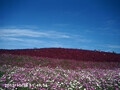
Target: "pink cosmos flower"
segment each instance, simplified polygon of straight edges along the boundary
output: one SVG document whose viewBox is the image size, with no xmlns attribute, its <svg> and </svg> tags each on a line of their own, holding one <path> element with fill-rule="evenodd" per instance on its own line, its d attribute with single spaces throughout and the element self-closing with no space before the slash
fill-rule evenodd
<svg viewBox="0 0 120 90">
<path fill-rule="evenodd" d="M 32 88 L 33 88 L 33 86 L 29 87 Z"/>
<path fill-rule="evenodd" d="M 69 80 L 72 78 L 68 77 Z"/>
<path fill-rule="evenodd" d="M 62 81 L 62 79 L 59 79 L 59 81 Z"/>
</svg>

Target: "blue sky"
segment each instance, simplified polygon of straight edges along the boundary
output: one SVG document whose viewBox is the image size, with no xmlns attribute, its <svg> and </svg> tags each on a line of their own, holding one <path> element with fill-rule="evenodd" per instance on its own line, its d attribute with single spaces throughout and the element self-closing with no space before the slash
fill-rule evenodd
<svg viewBox="0 0 120 90">
<path fill-rule="evenodd" d="M 55 47 L 71 48 L 86 49 L 91 50 L 98 49 L 102 51 L 114 51 L 118 53 L 120 53 L 120 0 L 0 0 L 0 48 L 3 49 L 18 49 L 31 48 L 38 47 L 36 48 Z"/>
</svg>

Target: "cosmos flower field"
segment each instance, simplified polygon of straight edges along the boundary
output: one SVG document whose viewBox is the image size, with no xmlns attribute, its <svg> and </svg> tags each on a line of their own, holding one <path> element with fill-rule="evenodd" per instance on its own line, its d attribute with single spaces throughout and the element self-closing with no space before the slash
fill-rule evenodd
<svg viewBox="0 0 120 90">
<path fill-rule="evenodd" d="M 120 90 L 120 71 L 119 54 L 112 53 L 85 51 L 79 51 L 69 50 L 69 53 L 65 48 L 65 52 L 62 48 L 58 53 L 57 49 L 54 51 L 46 49 L 48 51 L 42 50 L 31 50 L 31 52 L 28 50 L 16 50 L 10 51 L 6 50 L 1 50 L 0 55 L 0 90 Z M 60 59 L 60 57 L 64 58 L 65 59 Z M 55 56 L 55 58 L 52 57 Z M 68 59 L 65 58 L 69 57 L 68 58 Z M 81 58 L 81 60 L 78 59 Z M 50 56 L 48 57 L 45 56 Z"/>
<path fill-rule="evenodd" d="M 55 59 L 38 57 L 34 57 L 19 55 L 5 54 L 1 54 L 0 57 L 0 89 L 4 89 L 23 90 L 52 90 L 98 90 L 119 90 L 120 88 L 120 63 L 116 62 L 92 62 L 88 61 L 88 62 L 81 61 L 77 61 L 60 59 Z"/>
</svg>

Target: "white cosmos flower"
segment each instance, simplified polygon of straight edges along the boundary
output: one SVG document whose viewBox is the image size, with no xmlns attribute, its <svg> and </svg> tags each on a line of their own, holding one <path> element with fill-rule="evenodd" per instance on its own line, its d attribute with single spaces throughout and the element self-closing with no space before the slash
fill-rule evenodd
<svg viewBox="0 0 120 90">
<path fill-rule="evenodd" d="M 68 90 L 74 90 L 72 88 L 68 88 Z"/>
<path fill-rule="evenodd" d="M 75 83 L 78 84 L 80 84 L 80 82 Z"/>
<path fill-rule="evenodd" d="M 100 86 L 97 82 L 97 86 L 100 87 Z"/>
<path fill-rule="evenodd" d="M 63 84 L 63 82 L 60 83 Z"/>
<path fill-rule="evenodd" d="M 25 87 L 28 87 L 28 83 L 23 83 L 24 88 Z"/>
<path fill-rule="evenodd" d="M 39 87 L 37 86 L 41 86 L 41 84 L 37 84 L 36 86 Z"/>
<path fill-rule="evenodd" d="M 48 87 L 48 85 L 47 84 L 43 84 L 43 87 Z"/>
<path fill-rule="evenodd" d="M 77 82 L 77 80 L 74 80 L 74 82 Z"/>
<path fill-rule="evenodd" d="M 82 84 L 79 88 L 79 89 L 82 88 Z"/>
<path fill-rule="evenodd" d="M 50 80 L 46 80 L 46 82 L 50 82 Z"/>
</svg>

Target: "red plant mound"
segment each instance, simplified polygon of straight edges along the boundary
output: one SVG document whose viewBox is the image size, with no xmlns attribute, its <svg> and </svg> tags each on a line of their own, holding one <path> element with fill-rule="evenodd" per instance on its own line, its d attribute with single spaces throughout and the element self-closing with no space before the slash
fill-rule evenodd
<svg viewBox="0 0 120 90">
<path fill-rule="evenodd" d="M 10 50 L 4 49 L 0 49 L 0 54 L 6 53 L 7 54 L 22 55 L 32 56 L 43 57 L 53 58 L 62 59 L 68 59 L 80 61 L 94 61 L 107 62 L 105 61 L 110 62 L 120 62 L 120 54 L 112 53 L 105 52 L 95 51 L 88 50 L 76 49 L 59 48 L 41 48 L 39 49 L 18 49 Z"/>
</svg>

